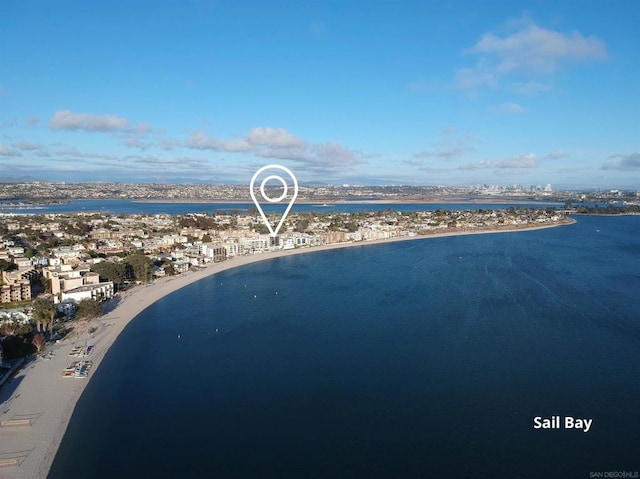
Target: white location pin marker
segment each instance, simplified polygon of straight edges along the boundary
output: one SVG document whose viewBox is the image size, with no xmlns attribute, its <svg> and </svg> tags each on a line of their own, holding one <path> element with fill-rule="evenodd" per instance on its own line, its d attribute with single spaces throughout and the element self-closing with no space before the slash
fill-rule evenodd
<svg viewBox="0 0 640 479">
<path fill-rule="evenodd" d="M 250 195 L 270 233 L 270 236 L 275 237 L 282 226 L 298 195 L 298 183 L 296 178 L 291 170 L 283 166 L 275 164 L 271 164 L 263 167 L 256 171 L 251 179 L 250 186 Z M 272 227 L 259 202 L 255 194 L 255 182 L 262 173 L 271 169 L 283 171 L 289 175 L 293 184 L 293 194 L 286 209 L 283 214 L 276 228 Z M 263 199 L 270 203 L 278 203 L 286 199 L 289 187 L 286 180 L 278 175 L 271 175 L 264 177 L 261 183 L 259 189 Z M 283 194 L 276 198 L 272 198 L 267 195 L 264 190 L 267 183 L 273 180 L 279 181 L 283 188 Z"/>
</svg>

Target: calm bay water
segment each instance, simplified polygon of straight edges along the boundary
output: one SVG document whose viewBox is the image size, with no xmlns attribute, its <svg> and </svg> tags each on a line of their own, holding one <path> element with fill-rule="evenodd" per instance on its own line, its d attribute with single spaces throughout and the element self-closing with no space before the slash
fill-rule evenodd
<svg viewBox="0 0 640 479">
<path fill-rule="evenodd" d="M 107 355 L 79 401 L 51 471 L 49 478 L 177 477 L 268 478 L 588 478 L 591 472 L 639 470 L 640 430 L 640 217 L 580 217 L 575 225 L 531 232 L 442 238 L 361 247 L 282 258 L 224 272 L 163 298 L 132 321 Z M 592 430 L 533 430 L 533 417 L 555 415 L 593 418 Z"/>
<path fill-rule="evenodd" d="M 32 214 L 94 212 L 103 212 L 113 214 L 162 214 L 211 213 L 215 210 L 233 211 L 238 210 L 244 213 L 254 205 L 250 203 L 164 203 L 160 202 L 148 203 L 125 200 L 75 200 L 66 204 L 38 206 L 9 206 L 0 202 L 0 213 Z M 321 203 L 315 204 L 294 204 L 292 211 L 297 213 L 310 211 L 323 212 L 333 211 L 337 212 L 382 211 L 388 208 L 401 212 L 432 211 L 439 209 L 459 210 L 500 209 L 514 207 L 541 208 L 563 206 L 559 203 L 537 202 L 529 203 L 499 204 L 450 203 L 444 204 L 423 203 L 391 204 L 379 204 L 347 203 L 325 206 Z M 271 204 L 264 202 L 263 208 L 266 213 L 278 213 L 285 208 L 279 204 Z"/>
</svg>

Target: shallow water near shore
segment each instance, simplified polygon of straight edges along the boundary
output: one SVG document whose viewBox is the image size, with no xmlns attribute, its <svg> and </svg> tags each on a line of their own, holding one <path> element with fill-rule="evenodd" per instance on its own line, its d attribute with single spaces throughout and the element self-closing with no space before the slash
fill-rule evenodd
<svg viewBox="0 0 640 479">
<path fill-rule="evenodd" d="M 132 321 L 109 351 L 79 401 L 53 465 L 49 478 L 174 477 L 485 477 L 490 478 L 587 477 L 594 471 L 638 470 L 640 373 L 640 217 L 580 217 L 575 225 L 520 233 L 453 237 L 359 247 L 280 258 L 219 273 L 161 299 Z M 533 417 L 558 415 L 593 419 L 591 430 L 534 430 Z"/>
</svg>

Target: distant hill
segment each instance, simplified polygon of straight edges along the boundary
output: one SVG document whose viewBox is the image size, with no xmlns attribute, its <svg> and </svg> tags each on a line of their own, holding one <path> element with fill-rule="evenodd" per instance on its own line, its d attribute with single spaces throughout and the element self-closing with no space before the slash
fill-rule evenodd
<svg viewBox="0 0 640 479">
<path fill-rule="evenodd" d="M 37 178 L 29 176 L 22 176 L 20 177 L 8 177 L 0 178 L 0 183 L 26 183 L 43 182 L 43 181 Z"/>
</svg>

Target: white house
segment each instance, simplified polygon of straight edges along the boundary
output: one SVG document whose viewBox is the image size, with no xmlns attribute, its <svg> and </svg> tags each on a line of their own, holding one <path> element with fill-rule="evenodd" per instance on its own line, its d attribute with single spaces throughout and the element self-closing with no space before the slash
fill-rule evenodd
<svg viewBox="0 0 640 479">
<path fill-rule="evenodd" d="M 62 301 L 71 300 L 78 302 L 84 299 L 104 300 L 112 298 L 114 294 L 114 286 L 112 281 L 94 284 L 84 285 L 61 293 Z"/>
</svg>

